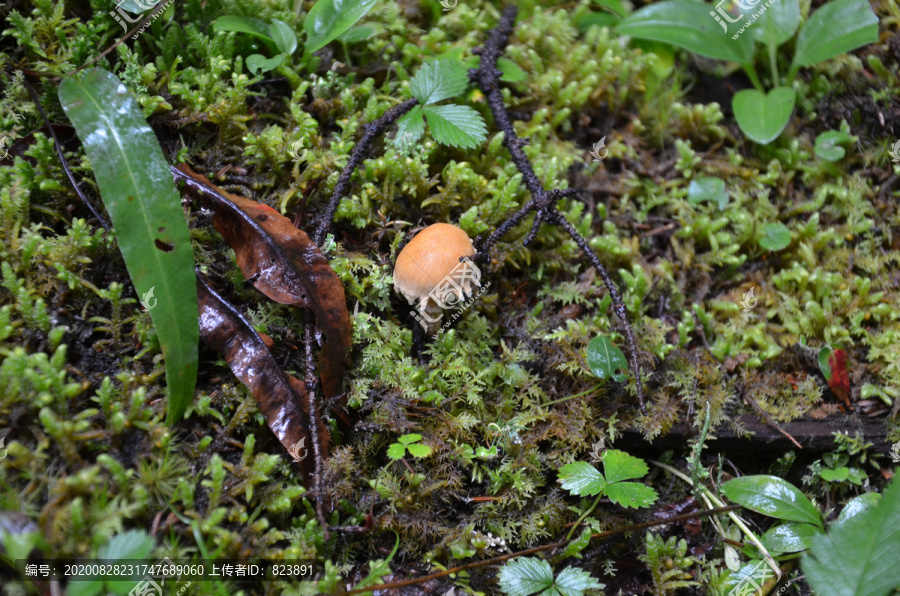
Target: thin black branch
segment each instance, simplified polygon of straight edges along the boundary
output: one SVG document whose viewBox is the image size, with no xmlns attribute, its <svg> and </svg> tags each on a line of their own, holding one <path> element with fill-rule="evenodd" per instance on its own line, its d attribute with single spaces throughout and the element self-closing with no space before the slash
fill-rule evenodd
<svg viewBox="0 0 900 596">
<path fill-rule="evenodd" d="M 560 199 L 576 194 L 574 189 L 545 189 L 539 180 L 530 162 L 522 149 L 528 142 L 517 135 L 505 106 L 500 88 L 500 77 L 502 73 L 497 67 L 497 61 L 501 56 L 512 32 L 517 10 L 513 4 L 504 9 L 498 26 L 489 33 L 486 43 L 476 52 L 480 57 L 480 67 L 469 70 L 469 76 L 482 90 L 495 121 L 504 134 L 503 144 L 509 150 L 512 160 L 520 172 L 532 198 L 477 247 L 480 257 L 488 260 L 491 247 L 505 234 L 534 210 L 535 216 L 532 228 L 524 240 L 525 246 L 535 237 L 541 224 L 559 225 L 571 236 L 600 275 L 610 294 L 615 312 L 624 324 L 626 340 L 629 353 L 629 366 L 635 378 L 637 396 L 642 413 L 647 414 L 643 398 L 643 389 L 636 345 L 632 329 L 627 317 L 627 312 L 617 287 L 596 255 L 590 248 L 587 242 L 557 208 L 556 204 Z"/>
<path fill-rule="evenodd" d="M 317 516 L 323 532 L 323 537 L 326 543 L 330 539 L 328 527 L 325 518 L 323 508 L 322 476 L 323 460 L 322 448 L 317 430 L 319 426 L 319 418 L 315 391 L 317 386 L 313 349 L 314 326 L 311 320 L 307 320 L 305 324 L 304 339 L 306 367 L 305 379 L 308 401 L 309 426 L 312 443 L 315 468 L 313 493 L 315 497 Z"/>
<path fill-rule="evenodd" d="M 76 181 L 62 150 L 62 145 L 57 136 L 54 129 L 41 105 L 39 97 L 33 88 L 25 78 L 23 82 L 39 112 L 50 134 L 53 139 L 55 148 L 63 169 L 66 174 L 76 193 L 107 232 L 111 229 L 106 221 L 105 221 L 83 193 Z"/>
<path fill-rule="evenodd" d="M 347 194 L 350 186 L 350 179 L 357 167 L 361 164 L 368 154 L 375 139 L 386 131 L 393 123 L 418 104 L 418 99 L 412 98 L 390 109 L 379 118 L 363 126 L 363 135 L 354 147 L 347 165 L 342 171 L 336 184 L 333 193 L 325 210 L 320 217 L 317 226 L 314 237 L 314 241 L 317 245 L 321 246 L 330 227 L 341 199 Z"/>
</svg>

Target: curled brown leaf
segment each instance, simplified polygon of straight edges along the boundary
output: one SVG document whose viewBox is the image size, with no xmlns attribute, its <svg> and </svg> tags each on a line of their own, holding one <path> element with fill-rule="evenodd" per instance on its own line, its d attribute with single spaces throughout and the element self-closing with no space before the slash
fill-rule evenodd
<svg viewBox="0 0 900 596">
<path fill-rule="evenodd" d="M 269 298 L 279 303 L 307 307 L 314 312 L 321 346 L 319 369 L 323 392 L 326 397 L 333 398 L 341 394 L 345 360 L 351 346 L 351 329 L 344 288 L 325 256 L 303 231 L 296 228 L 290 220 L 271 208 L 251 200 L 230 194 L 214 185 L 206 178 L 183 164 L 172 168 L 176 181 L 183 181 L 188 194 L 213 210 L 213 224 L 235 252 L 238 264 L 245 278 Z"/>
<path fill-rule="evenodd" d="M 319 415 L 310 416 L 306 388 L 302 382 L 281 370 L 262 338 L 239 312 L 210 287 L 206 279 L 198 273 L 197 279 L 200 337 L 209 347 L 223 354 L 226 362 L 237 378 L 251 390 L 269 427 L 288 452 L 293 455 L 301 469 L 306 487 L 313 487 L 316 461 L 312 454 L 312 432 L 316 432 L 324 456 L 328 451 L 330 441 L 327 428 Z M 314 430 L 310 428 L 313 418 L 318 426 Z"/>
</svg>

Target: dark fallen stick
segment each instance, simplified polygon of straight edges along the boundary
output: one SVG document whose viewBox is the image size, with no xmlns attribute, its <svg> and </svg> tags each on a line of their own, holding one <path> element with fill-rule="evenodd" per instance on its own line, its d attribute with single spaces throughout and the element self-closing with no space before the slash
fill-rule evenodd
<svg viewBox="0 0 900 596">
<path fill-rule="evenodd" d="M 375 139 L 386 131 L 393 123 L 418 104 L 418 99 L 412 98 L 392 108 L 379 118 L 363 126 L 363 135 L 355 145 L 347 164 L 340 175 L 328 204 L 319 219 L 313 239 L 316 245 L 321 246 L 330 227 L 341 199 L 345 196 L 349 189 L 351 176 L 368 154 Z"/>
<path fill-rule="evenodd" d="M 890 450 L 891 445 L 887 438 L 886 418 L 871 418 L 852 416 L 833 416 L 823 420 L 802 419 L 780 424 L 781 429 L 795 439 L 805 451 L 818 452 L 833 450 L 835 446 L 833 434 L 840 431 L 852 436 L 858 432 L 866 441 L 873 444 L 869 451 L 884 454 Z M 711 432 L 717 439 L 706 441 L 705 451 L 714 453 L 729 452 L 737 453 L 742 452 L 783 451 L 796 448 L 795 444 L 777 429 L 752 415 L 743 415 L 736 420 L 737 424 L 754 434 L 742 437 L 732 426 L 723 424 Z M 682 448 L 688 440 L 697 434 L 697 428 L 687 423 L 677 423 L 666 435 L 649 442 L 638 429 L 628 429 L 616 441 L 615 448 L 637 452 L 644 450 L 658 453 L 660 449 Z"/>
<path fill-rule="evenodd" d="M 626 310 L 617 287 L 596 255 L 590 248 L 588 243 L 558 209 L 556 203 L 561 199 L 576 194 L 574 189 L 545 189 L 538 178 L 522 148 L 529 142 L 517 136 L 503 101 L 500 85 L 501 71 L 497 69 L 497 64 L 512 32 L 517 10 L 513 4 L 504 9 L 499 24 L 489 34 L 484 46 L 473 51 L 480 56 L 480 67 L 469 71 L 470 78 L 482 89 L 497 125 L 504 133 L 503 143 L 510 153 L 512 160 L 522 175 L 525 185 L 532 197 L 523 207 L 504 222 L 485 240 L 476 247 L 481 258 L 487 259 L 490 249 L 498 240 L 531 212 L 535 212 L 532 228 L 522 244 L 527 245 L 536 235 L 542 222 L 562 227 L 576 243 L 600 275 L 610 294 L 616 314 L 623 323 L 629 356 L 629 367 L 635 378 L 637 398 L 643 415 L 647 413 L 643 397 L 643 388 L 636 344 Z"/>
</svg>

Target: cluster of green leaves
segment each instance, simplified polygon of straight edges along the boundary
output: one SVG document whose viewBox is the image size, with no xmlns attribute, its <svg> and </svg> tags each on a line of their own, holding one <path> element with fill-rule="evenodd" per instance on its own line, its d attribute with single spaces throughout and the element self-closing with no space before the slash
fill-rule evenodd
<svg viewBox="0 0 900 596">
<path fill-rule="evenodd" d="M 459 95 L 465 91 L 469 84 L 467 70 L 464 64 L 459 61 L 451 59 L 441 59 L 424 63 L 410 82 L 410 91 L 419 103 L 397 122 L 398 130 L 394 143 L 399 148 L 407 148 L 420 139 L 424 133 L 426 120 L 433 137 L 439 143 L 455 147 L 474 148 L 485 141 L 487 131 L 483 118 L 472 107 L 461 105 L 433 105 L 439 102 Z"/>
<path fill-rule="evenodd" d="M 644 461 L 619 450 L 609 449 L 603 452 L 602 458 L 605 475 L 588 462 L 576 462 L 562 466 L 559 471 L 559 481 L 564 489 L 577 496 L 606 496 L 612 502 L 627 508 L 647 507 L 657 500 L 658 494 L 653 488 L 640 483 L 628 481 L 645 476 L 649 470 Z"/>
<path fill-rule="evenodd" d="M 760 144 L 768 144 L 775 140 L 785 128 L 793 112 L 796 101 L 796 91 L 791 86 L 799 69 L 819 63 L 878 40 L 878 19 L 866 0 L 834 0 L 815 11 L 802 26 L 799 0 L 779 0 L 764 6 L 739 4 L 737 16 L 715 17 L 718 21 L 711 20 L 710 5 L 690 0 L 668 0 L 643 7 L 620 22 L 616 28 L 618 32 L 635 37 L 668 43 L 703 56 L 740 63 L 756 88 L 739 91 L 733 98 L 732 107 L 738 124 L 747 137 Z M 777 50 L 797 33 L 790 69 L 783 82 L 778 70 Z M 769 91 L 765 89 L 755 69 L 756 43 L 764 47 L 770 70 Z M 743 25 L 730 39 L 727 22 Z M 719 30 L 719 25 L 726 29 L 725 34 Z M 742 35 L 748 26 L 751 31 Z"/>
<path fill-rule="evenodd" d="M 404 457 L 407 452 L 414 457 L 419 458 L 423 458 L 429 456 L 433 450 L 428 446 L 420 443 L 422 435 L 413 433 L 400 436 L 397 443 L 393 443 L 389 446 L 387 454 L 393 460 L 398 460 Z"/>
<path fill-rule="evenodd" d="M 372 34 L 372 28 L 354 27 L 352 26 L 373 8 L 378 0 L 319 0 L 307 14 L 303 24 L 303 30 L 306 34 L 303 61 L 308 61 L 309 56 L 329 43 L 337 39 L 343 42 L 362 41 Z M 298 46 L 297 34 L 291 26 L 278 19 L 272 19 L 269 23 L 253 17 L 226 15 L 217 19 L 213 24 L 213 32 L 238 32 L 251 35 L 263 42 L 273 56 L 267 58 L 261 54 L 255 53 L 247 56 L 246 63 L 251 72 L 255 75 L 275 69 L 283 64 L 296 50 Z"/>
</svg>

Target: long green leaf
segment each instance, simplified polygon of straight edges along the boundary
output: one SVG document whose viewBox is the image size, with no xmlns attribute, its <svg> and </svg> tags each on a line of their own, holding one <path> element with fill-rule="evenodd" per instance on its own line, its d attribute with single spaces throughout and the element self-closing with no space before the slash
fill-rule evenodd
<svg viewBox="0 0 900 596">
<path fill-rule="evenodd" d="M 878 18 L 873 12 L 867 0 L 834 0 L 814 12 L 800 31 L 793 63 L 793 68 L 809 66 L 863 46 L 878 41 Z"/>
<path fill-rule="evenodd" d="M 174 423 L 182 416 L 192 398 L 197 375 L 199 330 L 195 273 L 189 233 L 173 178 L 156 137 L 148 125 L 135 98 L 114 75 L 101 69 L 89 69 L 82 77 L 65 79 L 59 87 L 59 98 L 63 108 L 73 124 L 92 165 L 101 196 L 114 225 L 120 249 L 133 284 L 148 306 L 165 357 L 166 379 L 169 392 L 168 423 Z M 147 300 L 152 294 L 157 301 Z"/>
<path fill-rule="evenodd" d="M 793 485 L 778 477 L 765 475 L 737 477 L 724 483 L 720 489 L 728 499 L 758 513 L 785 520 L 805 522 L 823 528 L 820 514 L 803 493 Z"/>
<path fill-rule="evenodd" d="M 707 4 L 690 0 L 667 0 L 640 9 L 623 20 L 616 28 L 619 33 L 636 38 L 668 43 L 707 57 L 744 63 L 751 62 L 753 57 L 753 40 L 751 35 L 741 35 L 735 41 L 728 35 L 710 14 L 712 6 Z"/>
<path fill-rule="evenodd" d="M 305 42 L 305 48 L 308 53 L 317 51 L 335 39 L 351 27 L 373 7 L 377 0 L 318 0 L 304 20 L 304 29 L 307 35 Z"/>
</svg>

